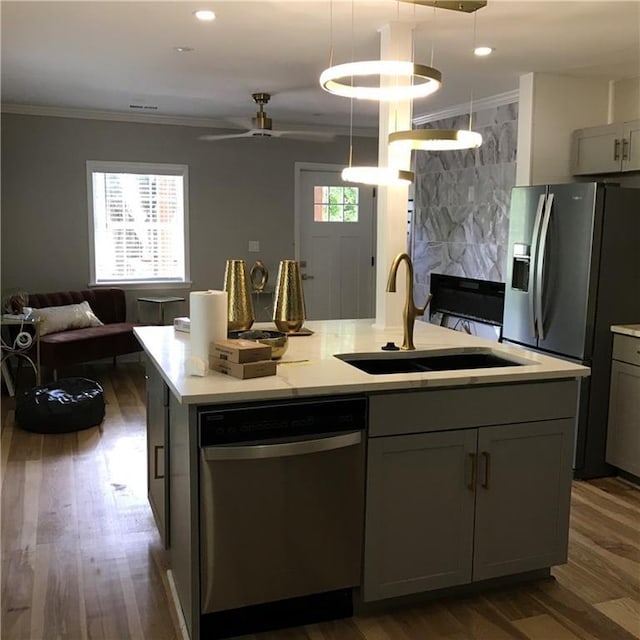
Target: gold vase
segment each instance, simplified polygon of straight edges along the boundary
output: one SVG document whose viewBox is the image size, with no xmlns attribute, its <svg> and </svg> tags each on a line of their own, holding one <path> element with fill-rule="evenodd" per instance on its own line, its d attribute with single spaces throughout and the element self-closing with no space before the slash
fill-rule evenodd
<svg viewBox="0 0 640 640">
<path fill-rule="evenodd" d="M 250 329 L 255 319 L 251 297 L 251 289 L 246 269 L 246 265 L 244 260 L 227 260 L 226 264 L 224 282 L 224 290 L 228 295 L 228 331 L 235 331 Z"/>
<path fill-rule="evenodd" d="M 273 319 L 277 328 L 281 331 L 288 333 L 295 333 L 302 328 L 305 318 L 305 307 L 299 262 L 292 260 L 284 260 L 280 262 L 275 294 Z"/>
</svg>

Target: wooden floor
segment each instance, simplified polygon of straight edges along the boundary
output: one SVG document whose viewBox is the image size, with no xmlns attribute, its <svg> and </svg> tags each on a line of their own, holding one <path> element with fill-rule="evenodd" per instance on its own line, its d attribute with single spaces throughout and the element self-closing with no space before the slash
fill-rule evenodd
<svg viewBox="0 0 640 640">
<path fill-rule="evenodd" d="M 144 374 L 140 363 L 83 367 L 64 375 L 82 375 L 100 381 L 105 390 L 107 413 L 102 432 L 95 428 L 71 434 L 43 436 L 22 431 L 14 425 L 13 399 L 2 396 L 1 472 L 2 476 L 2 597 L 0 637 L 4 640 L 57 638 L 124 640 L 130 638 L 157 640 L 181 639 L 166 577 L 166 561 L 146 498 Z M 249 636 L 251 640 L 500 640 L 509 638 L 537 640 L 620 640 L 640 638 L 640 490 L 610 478 L 589 482 L 575 482 L 573 487 L 569 563 L 553 570 L 553 578 L 477 596 L 442 600 L 381 615 L 358 616 L 353 619 Z"/>
</svg>

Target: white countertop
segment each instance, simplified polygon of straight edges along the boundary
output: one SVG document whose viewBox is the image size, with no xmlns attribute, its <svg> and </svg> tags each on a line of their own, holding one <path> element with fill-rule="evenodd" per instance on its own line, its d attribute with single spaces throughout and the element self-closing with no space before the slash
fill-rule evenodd
<svg viewBox="0 0 640 640">
<path fill-rule="evenodd" d="M 508 346 L 420 321 L 415 323 L 414 340 L 417 351 L 428 351 L 433 355 L 451 349 L 468 348 L 472 350 L 488 348 L 513 360 L 525 363 L 520 366 L 467 370 L 381 375 L 368 374 L 335 357 L 334 354 L 363 352 L 381 354 L 380 347 L 390 340 L 402 345 L 402 327 L 381 329 L 374 326 L 372 319 L 356 320 L 307 321 L 304 327 L 315 331 L 311 336 L 289 336 L 287 351 L 278 363 L 276 376 L 242 380 L 211 371 L 204 378 L 185 374 L 185 362 L 190 353 L 189 334 L 175 331 L 172 326 L 155 326 L 137 327 L 133 330 L 146 352 L 179 402 L 183 404 L 213 403 L 351 393 L 514 382 L 583 377 L 589 375 L 589 368 L 512 346 Z M 266 323 L 257 323 L 253 328 L 276 328 Z"/>
<path fill-rule="evenodd" d="M 611 326 L 611 331 L 614 333 L 622 334 L 640 338 L 640 324 L 629 324 L 625 325 L 615 325 Z"/>
</svg>

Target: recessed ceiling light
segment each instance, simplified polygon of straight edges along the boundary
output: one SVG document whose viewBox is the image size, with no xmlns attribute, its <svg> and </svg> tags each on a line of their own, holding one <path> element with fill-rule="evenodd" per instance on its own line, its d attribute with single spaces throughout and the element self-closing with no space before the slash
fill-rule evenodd
<svg viewBox="0 0 640 640">
<path fill-rule="evenodd" d="M 190 52 L 194 50 L 192 47 L 184 46 L 177 46 L 173 48 L 175 49 L 174 50 L 178 52 Z"/>
<path fill-rule="evenodd" d="M 211 10 L 199 10 L 194 12 L 195 17 L 201 21 L 211 21 L 215 20 L 215 13 Z"/>
<path fill-rule="evenodd" d="M 479 46 L 474 49 L 474 54 L 477 56 L 481 57 L 490 55 L 494 50 L 492 47 L 486 46 Z"/>
</svg>

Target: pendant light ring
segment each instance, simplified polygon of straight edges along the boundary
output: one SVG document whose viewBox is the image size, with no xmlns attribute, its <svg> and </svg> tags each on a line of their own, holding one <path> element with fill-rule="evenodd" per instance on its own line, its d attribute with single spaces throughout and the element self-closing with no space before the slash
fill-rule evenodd
<svg viewBox="0 0 640 640">
<path fill-rule="evenodd" d="M 390 60 L 372 60 L 347 63 L 333 66 L 323 71 L 320 77 L 320 83 L 323 89 L 333 94 L 351 98 L 384 101 L 390 101 L 410 99 L 428 96 L 438 90 L 441 85 L 442 75 L 437 69 L 411 62 Z M 391 80 L 404 80 L 403 84 L 390 84 L 383 86 L 357 85 L 353 83 L 354 77 L 379 76 Z"/>
<path fill-rule="evenodd" d="M 350 166 L 343 169 L 341 176 L 345 182 L 353 182 L 374 185 L 381 185 L 385 186 L 398 185 L 406 185 L 414 182 L 415 177 L 414 172 L 386 167 L 370 166 Z"/>
<path fill-rule="evenodd" d="M 449 150 L 470 149 L 479 147 L 482 143 L 482 134 L 469 130 L 437 129 L 419 129 L 417 130 L 397 131 L 390 134 L 388 139 L 389 145 L 396 144 L 405 145 L 411 149 L 436 151 L 439 150 Z"/>
</svg>

